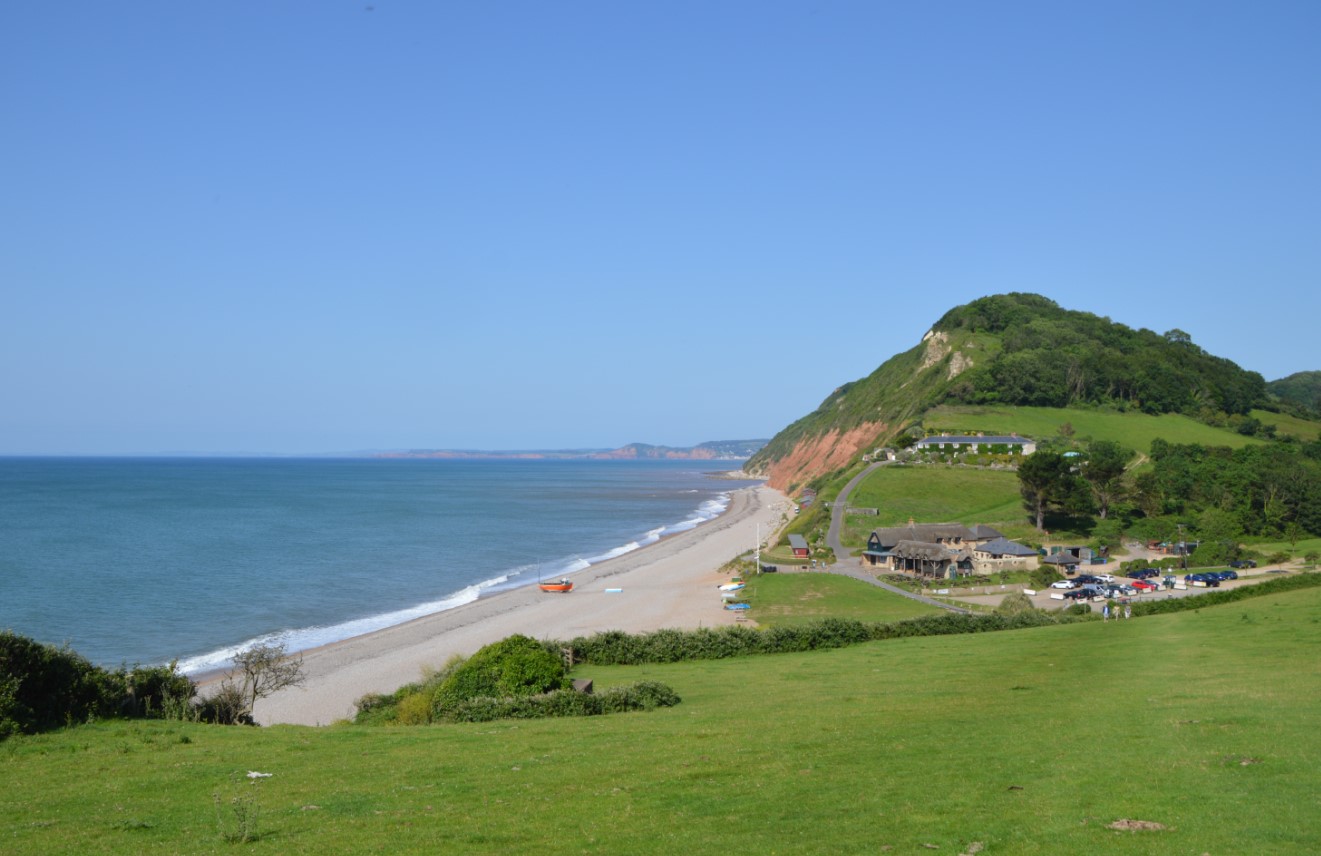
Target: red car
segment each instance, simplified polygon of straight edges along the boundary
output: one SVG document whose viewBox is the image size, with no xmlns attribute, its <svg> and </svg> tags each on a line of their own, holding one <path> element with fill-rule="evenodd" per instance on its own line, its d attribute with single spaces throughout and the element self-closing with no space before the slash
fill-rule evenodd
<svg viewBox="0 0 1321 856">
<path fill-rule="evenodd" d="M 1158 590 L 1160 586 L 1146 580 L 1136 580 L 1130 584 L 1135 589 L 1139 591 L 1153 591 Z"/>
</svg>

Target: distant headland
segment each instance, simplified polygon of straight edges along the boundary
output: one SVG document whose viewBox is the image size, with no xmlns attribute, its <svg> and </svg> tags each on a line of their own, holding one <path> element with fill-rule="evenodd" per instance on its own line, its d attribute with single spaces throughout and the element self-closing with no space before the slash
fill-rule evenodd
<svg viewBox="0 0 1321 856">
<path fill-rule="evenodd" d="M 749 458 L 767 444 L 768 439 L 712 441 L 689 447 L 674 447 L 637 443 L 633 443 L 614 449 L 531 450 L 514 450 L 508 451 L 418 449 L 375 453 L 372 457 L 389 458 L 478 459 L 560 459 L 607 460 L 663 459 L 676 460 L 741 460 Z"/>
</svg>

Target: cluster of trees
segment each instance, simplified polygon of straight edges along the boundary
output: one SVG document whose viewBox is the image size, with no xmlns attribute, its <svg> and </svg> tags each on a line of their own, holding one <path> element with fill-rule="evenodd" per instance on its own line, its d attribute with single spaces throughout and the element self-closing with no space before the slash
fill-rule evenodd
<svg viewBox="0 0 1321 856">
<path fill-rule="evenodd" d="M 1135 453 L 1112 441 L 1093 441 L 1086 452 L 1075 457 L 1063 452 L 1044 449 L 1024 458 L 1018 469 L 1020 488 L 1026 507 L 1033 517 L 1037 528 L 1043 530 L 1045 514 L 1055 509 L 1074 516 L 1095 513 L 1103 520 L 1108 518 L 1114 505 L 1127 495 L 1125 476 L 1126 468 Z"/>
<path fill-rule="evenodd" d="M 1321 533 L 1321 442 L 1301 443 L 1277 443 L 1232 449 L 1191 444 L 1179 445 L 1156 440 L 1151 447 L 1152 466 L 1135 477 L 1133 498 L 1140 513 L 1149 518 L 1179 518 L 1196 520 L 1201 536 L 1231 540 L 1244 535 L 1297 538 L 1309 533 Z"/>
<path fill-rule="evenodd" d="M 1151 413 L 1180 412 L 1199 417 L 1219 413 L 1243 414 L 1267 400 L 1266 383 L 1260 374 L 1243 370 L 1228 359 L 1213 356 L 1194 344 L 1188 334 L 1175 328 L 1161 335 L 1147 329 L 1136 330 L 1090 313 L 1062 309 L 1052 301 L 1038 295 L 1014 293 L 983 298 L 949 311 L 935 327 L 947 331 L 959 329 L 999 335 L 1001 347 L 999 356 L 966 372 L 951 390 L 951 396 L 964 402 L 1063 407 L 1080 403 L 1130 406 Z"/>
<path fill-rule="evenodd" d="M 1099 517 L 1093 534 L 1116 536 L 1127 528 L 1148 537 L 1169 539 L 1182 530 L 1188 538 L 1231 545 L 1245 536 L 1282 537 L 1295 541 L 1321 532 L 1321 443 L 1276 443 L 1233 449 L 1192 444 L 1180 445 L 1157 440 L 1152 444 L 1149 464 L 1132 473 L 1127 469 L 1135 453 L 1111 441 L 1095 441 L 1075 455 L 1046 448 L 1024 459 L 1017 472 L 1024 505 L 1039 530 L 1044 528 L 1047 514 Z"/>
</svg>

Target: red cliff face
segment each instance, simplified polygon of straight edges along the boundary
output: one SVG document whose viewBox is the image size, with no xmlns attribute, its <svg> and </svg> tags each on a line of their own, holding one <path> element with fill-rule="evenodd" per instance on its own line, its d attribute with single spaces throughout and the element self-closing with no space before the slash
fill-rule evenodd
<svg viewBox="0 0 1321 856">
<path fill-rule="evenodd" d="M 802 486 L 817 476 L 836 470 L 846 465 L 860 453 L 874 446 L 879 436 L 888 430 L 886 423 L 865 423 L 844 433 L 834 430 L 822 435 L 801 440 L 789 455 L 769 464 L 768 483 L 770 487 L 787 492 L 789 488 Z"/>
</svg>

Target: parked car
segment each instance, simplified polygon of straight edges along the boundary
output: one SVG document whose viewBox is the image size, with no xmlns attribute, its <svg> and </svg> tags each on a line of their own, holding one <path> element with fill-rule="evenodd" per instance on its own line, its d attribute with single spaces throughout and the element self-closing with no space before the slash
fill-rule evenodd
<svg viewBox="0 0 1321 856">
<path fill-rule="evenodd" d="M 1237 569 L 1252 569 L 1257 567 L 1257 563 L 1253 560 L 1237 560 L 1229 563 L 1229 567 Z"/>
<path fill-rule="evenodd" d="M 1087 585 L 1099 583 L 1101 581 L 1099 577 L 1088 574 L 1083 574 L 1074 578 L 1074 581 L 1080 584 Z"/>
<path fill-rule="evenodd" d="M 1115 577 L 1110 574 L 1097 574 L 1097 579 L 1104 583 L 1115 583 Z"/>
<path fill-rule="evenodd" d="M 1161 587 L 1158 584 L 1145 580 L 1136 580 L 1131 587 L 1141 592 L 1155 591 Z"/>
<path fill-rule="evenodd" d="M 1069 580 L 1060 580 L 1050 584 L 1050 588 L 1071 590 L 1075 588 L 1077 584 L 1073 581 Z"/>
<path fill-rule="evenodd" d="M 1130 571 L 1125 575 L 1132 579 L 1147 579 L 1159 575 L 1159 571 L 1154 568 L 1147 568 Z"/>
<path fill-rule="evenodd" d="M 1086 589 L 1074 589 L 1064 593 L 1063 598 L 1071 600 L 1084 600 L 1092 596 Z"/>
<path fill-rule="evenodd" d="M 1237 580 L 1239 577 L 1237 571 L 1232 570 L 1228 570 L 1220 573 L 1221 580 L 1229 579 L 1227 580 Z"/>
</svg>

